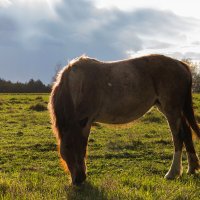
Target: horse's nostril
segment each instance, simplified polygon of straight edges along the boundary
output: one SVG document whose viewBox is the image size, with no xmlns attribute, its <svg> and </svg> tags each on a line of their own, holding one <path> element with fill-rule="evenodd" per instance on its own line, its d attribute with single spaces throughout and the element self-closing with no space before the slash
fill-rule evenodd
<svg viewBox="0 0 200 200">
<path fill-rule="evenodd" d="M 75 185 L 80 185 L 84 180 L 85 182 L 86 176 L 83 172 L 82 174 L 78 174 L 73 181 L 74 186 Z"/>
</svg>

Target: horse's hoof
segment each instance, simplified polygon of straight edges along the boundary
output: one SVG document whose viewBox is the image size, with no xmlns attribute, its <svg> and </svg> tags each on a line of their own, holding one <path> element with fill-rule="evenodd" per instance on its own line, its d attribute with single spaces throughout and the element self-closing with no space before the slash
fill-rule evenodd
<svg viewBox="0 0 200 200">
<path fill-rule="evenodd" d="M 168 180 L 172 180 L 176 178 L 175 177 L 171 175 L 167 174 L 163 177 Z"/>
<path fill-rule="evenodd" d="M 165 176 L 164 178 L 168 180 L 173 180 L 180 177 L 182 175 L 180 173 L 174 172 L 168 172 Z"/>
<path fill-rule="evenodd" d="M 198 173 L 200 171 L 200 167 L 199 166 L 196 168 L 190 168 L 187 170 L 187 174 L 190 175 Z"/>
</svg>

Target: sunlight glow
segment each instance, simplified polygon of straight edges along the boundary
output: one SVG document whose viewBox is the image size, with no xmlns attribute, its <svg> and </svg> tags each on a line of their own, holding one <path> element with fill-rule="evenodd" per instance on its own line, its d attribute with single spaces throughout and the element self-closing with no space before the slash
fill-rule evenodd
<svg viewBox="0 0 200 200">
<path fill-rule="evenodd" d="M 130 57 L 134 58 L 149 54 L 163 54 L 169 56 L 171 56 L 178 59 L 188 58 L 188 57 L 192 59 L 195 62 L 200 62 L 199 57 L 198 51 L 199 53 L 200 51 L 200 45 L 196 44 L 183 46 L 178 46 L 174 45 L 174 46 L 168 48 L 156 49 L 146 49 L 139 51 L 135 52 L 131 50 L 127 51 L 126 52 L 129 58 Z M 194 53 L 195 52 L 197 53 Z"/>
<path fill-rule="evenodd" d="M 168 10 L 173 12 L 178 15 L 190 17 L 199 18 L 200 20 L 199 4 L 199 0 L 189 0 L 191 1 L 185 0 L 166 0 L 168 1 L 160 0 L 150 0 L 152 1 L 146 0 L 131 0 L 133 1 L 127 0 L 94 0 L 95 4 L 98 8 L 110 8 L 115 7 L 122 10 L 127 10 L 129 11 L 142 8 L 147 8 L 163 10 Z"/>
</svg>

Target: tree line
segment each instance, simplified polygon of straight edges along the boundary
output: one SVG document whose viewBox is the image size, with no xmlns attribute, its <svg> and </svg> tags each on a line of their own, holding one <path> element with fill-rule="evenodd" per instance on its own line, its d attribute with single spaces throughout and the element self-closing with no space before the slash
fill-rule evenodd
<svg viewBox="0 0 200 200">
<path fill-rule="evenodd" d="M 0 93 L 49 93 L 51 91 L 51 87 L 50 85 L 46 85 L 40 80 L 36 80 L 30 79 L 28 82 L 24 83 L 18 82 L 14 83 L 10 81 L 7 81 L 3 79 L 0 79 Z"/>
</svg>

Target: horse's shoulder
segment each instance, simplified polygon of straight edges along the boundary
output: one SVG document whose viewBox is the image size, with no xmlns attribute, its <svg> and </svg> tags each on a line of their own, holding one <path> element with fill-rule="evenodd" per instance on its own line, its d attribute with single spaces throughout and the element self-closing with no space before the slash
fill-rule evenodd
<svg viewBox="0 0 200 200">
<path fill-rule="evenodd" d="M 76 60 L 71 66 L 73 68 L 85 68 L 89 66 L 94 65 L 100 62 L 101 61 L 95 60 L 97 59 L 91 58 L 90 57 L 83 55 L 85 56 L 82 56 L 77 59 Z"/>
</svg>

